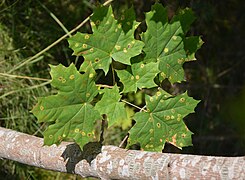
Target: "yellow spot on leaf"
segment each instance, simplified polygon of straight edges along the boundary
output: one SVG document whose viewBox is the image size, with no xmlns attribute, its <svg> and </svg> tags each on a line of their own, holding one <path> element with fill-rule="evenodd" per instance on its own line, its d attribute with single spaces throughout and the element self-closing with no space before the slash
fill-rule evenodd
<svg viewBox="0 0 245 180">
<path fill-rule="evenodd" d="M 131 80 L 134 80 L 134 76 L 131 76 Z"/>
<path fill-rule="evenodd" d="M 99 25 L 100 24 L 100 20 L 98 20 L 94 23 L 97 25 Z"/>
<path fill-rule="evenodd" d="M 139 75 L 137 75 L 135 76 L 136 80 L 139 80 L 140 76 L 139 78 Z"/>
<path fill-rule="evenodd" d="M 83 44 L 82 46 L 83 48 L 87 48 L 87 44 Z"/>
<path fill-rule="evenodd" d="M 99 62 L 99 58 L 95 58 L 95 61 L 96 63 Z"/>
<path fill-rule="evenodd" d="M 123 50 L 124 53 L 127 53 L 127 49 L 125 47 Z"/>
<path fill-rule="evenodd" d="M 86 136 L 86 133 L 82 131 L 82 133 L 81 131 L 82 136 Z"/>
<path fill-rule="evenodd" d="M 176 38 L 178 37 L 174 35 L 172 38 L 174 40 L 178 39 Z"/>
<path fill-rule="evenodd" d="M 172 119 L 176 118 L 172 115 L 171 118 Z"/>
<path fill-rule="evenodd" d="M 148 120 L 149 122 L 153 122 L 153 118 L 151 116 Z"/>
<path fill-rule="evenodd" d="M 53 139 L 53 135 L 49 135 L 50 140 L 52 137 Z"/>
<path fill-rule="evenodd" d="M 152 103 L 154 99 L 152 98 L 154 97 L 150 97 L 150 100 Z"/>
<path fill-rule="evenodd" d="M 88 50 L 91 52 L 93 52 L 94 48 L 92 48 Z"/>
<path fill-rule="evenodd" d="M 170 50 L 168 48 L 164 48 L 164 52 L 166 53 Z"/>
<path fill-rule="evenodd" d="M 164 78 L 166 78 L 166 74 L 163 72 L 162 71 L 160 75 Z"/>
<path fill-rule="evenodd" d="M 66 79 L 63 78 L 61 82 L 64 83 L 66 82 Z"/>
<path fill-rule="evenodd" d="M 69 79 L 73 80 L 75 77 L 74 75 L 70 75 Z"/>
<path fill-rule="evenodd" d="M 160 128 L 161 126 L 161 124 L 159 123 L 157 123 L 157 127 Z"/>
<path fill-rule="evenodd" d="M 119 29 L 115 28 L 115 32 L 119 31 L 117 30 Z"/>
<path fill-rule="evenodd" d="M 122 49 L 121 48 L 121 46 L 117 45 L 115 45 L 115 49 L 118 50 Z"/>
<path fill-rule="evenodd" d="M 183 98 L 180 98 L 179 102 L 184 103 L 185 102 L 185 98 L 181 97 Z"/>
<path fill-rule="evenodd" d="M 150 129 L 149 132 L 152 133 L 155 131 L 152 129 Z"/>
<path fill-rule="evenodd" d="M 182 59 L 178 59 L 178 64 L 182 64 L 184 60 Z"/>
<path fill-rule="evenodd" d="M 144 64 L 141 64 L 140 67 L 143 68 L 144 68 Z"/>
<path fill-rule="evenodd" d="M 90 97 L 90 93 L 86 93 L 86 97 Z"/>
<path fill-rule="evenodd" d="M 79 43 L 75 43 L 75 47 L 78 47 L 79 45 Z"/>
<path fill-rule="evenodd" d="M 66 134 L 63 134 L 62 137 L 66 137 Z"/>
<path fill-rule="evenodd" d="M 43 106 L 40 106 L 40 109 L 41 111 L 45 109 L 44 108 Z"/>
<path fill-rule="evenodd" d="M 159 90 L 156 94 L 157 96 L 161 96 L 161 92 Z"/>
<path fill-rule="evenodd" d="M 62 81 L 63 79 L 63 77 L 59 77 L 58 80 L 58 81 Z"/>
<path fill-rule="evenodd" d="M 171 117 L 168 115 L 166 116 L 165 117 L 166 120 L 170 120 Z"/>
<path fill-rule="evenodd" d="M 130 43 L 135 44 L 135 40 L 134 40 Z"/>
<path fill-rule="evenodd" d="M 75 133 L 79 133 L 80 130 L 77 128 L 75 129 Z"/>
<path fill-rule="evenodd" d="M 89 75 L 89 78 L 93 78 L 94 76 L 93 72 L 92 74 L 91 72 Z"/>
<path fill-rule="evenodd" d="M 118 24 L 118 25 L 119 30 L 122 26 L 121 24 Z"/>
<path fill-rule="evenodd" d="M 175 111 L 176 113 L 175 109 L 171 109 L 171 111 L 174 115 Z"/>
<path fill-rule="evenodd" d="M 87 33 L 84 38 L 87 39 L 91 38 L 90 37 Z"/>
<path fill-rule="evenodd" d="M 185 138 L 186 136 L 186 134 L 184 132 L 181 136 L 183 137 L 181 138 Z"/>
</svg>

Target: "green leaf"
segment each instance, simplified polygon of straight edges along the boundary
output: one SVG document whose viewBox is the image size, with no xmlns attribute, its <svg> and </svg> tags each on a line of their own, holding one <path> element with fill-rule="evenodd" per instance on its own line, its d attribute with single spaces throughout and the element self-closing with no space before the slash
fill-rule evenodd
<svg viewBox="0 0 245 180">
<path fill-rule="evenodd" d="M 113 125 L 117 122 L 120 121 L 125 120 L 127 119 L 127 115 L 126 110 L 124 106 L 124 103 L 120 102 L 121 96 L 119 93 L 119 90 L 117 86 L 115 86 L 111 89 L 107 89 L 109 88 L 103 90 L 104 93 L 102 98 L 100 101 L 96 103 L 95 108 L 95 109 L 99 111 L 101 115 L 106 114 L 107 116 L 108 123 L 108 127 L 109 127 Z"/>
<path fill-rule="evenodd" d="M 145 44 L 143 51 L 145 52 L 145 56 L 144 61 L 146 62 L 150 62 L 154 61 L 159 63 L 159 70 L 162 72 L 161 75 L 164 78 L 168 78 L 171 83 L 183 81 L 184 79 L 184 72 L 182 66 L 186 57 L 186 54 L 184 48 L 184 44 L 181 36 L 184 33 L 181 26 L 181 23 L 178 21 L 172 23 L 168 23 L 167 10 L 163 6 L 159 4 L 155 4 L 150 12 L 146 13 L 146 17 L 147 31 L 142 34 L 142 39 Z"/>
<path fill-rule="evenodd" d="M 154 83 L 154 78 L 159 72 L 157 63 L 153 63 L 153 62 L 146 64 L 145 64 L 141 62 L 140 63 L 136 63 L 132 64 L 132 73 L 126 70 L 118 70 L 116 71 L 118 76 L 119 77 L 121 82 L 123 83 L 124 87 L 123 91 L 124 93 L 132 91 L 136 92 L 138 87 L 139 89 L 146 88 L 150 88 L 155 87 L 158 85 Z"/>
<path fill-rule="evenodd" d="M 181 24 L 181 26 L 183 30 L 184 34 L 186 34 L 189 30 L 191 25 L 195 20 L 196 18 L 193 12 L 190 8 L 186 8 L 184 9 L 180 9 L 177 15 L 174 16 L 171 22 L 178 22 L 178 20 Z"/>
<path fill-rule="evenodd" d="M 128 146 L 136 143 L 140 143 L 142 149 L 150 151 L 161 151 L 163 148 L 166 141 L 181 149 L 183 147 L 192 145 L 191 141 L 191 137 L 192 133 L 186 126 L 183 121 L 183 118 L 189 114 L 194 112 L 194 109 L 199 101 L 197 101 L 190 97 L 185 93 L 177 96 L 173 96 L 161 90 L 151 97 L 146 95 L 147 112 L 139 112 L 135 114 L 134 118 L 136 123 L 129 132 Z"/>
<path fill-rule="evenodd" d="M 124 13 L 126 14 L 121 17 L 131 17 L 130 19 L 126 19 L 116 20 L 113 15 L 111 6 L 109 7 L 101 7 L 96 10 L 91 18 L 91 23 L 93 34 L 88 34 L 78 33 L 72 37 L 68 39 L 69 45 L 73 50 L 75 55 L 83 55 L 86 61 L 90 61 L 95 69 L 102 69 L 107 74 L 110 65 L 113 59 L 118 62 L 125 64 L 130 65 L 130 58 L 135 56 L 141 53 L 144 43 L 138 40 L 134 40 L 134 30 L 138 27 L 139 23 L 135 21 L 135 15 L 132 7 Z M 81 68 L 82 69 L 87 66 L 82 65 Z"/>
<path fill-rule="evenodd" d="M 87 143 L 93 139 L 94 135 L 94 125 L 95 121 L 101 119 L 99 112 L 95 110 L 93 106 L 90 103 L 98 93 L 98 91 L 94 81 L 95 72 L 91 67 L 88 67 L 86 73 L 80 74 L 73 63 L 69 67 L 65 67 L 61 65 L 55 66 L 51 66 L 51 72 L 52 80 L 51 85 L 58 89 L 58 94 L 46 97 L 38 98 L 38 102 L 31 112 L 37 117 L 39 122 L 47 122 L 51 123 L 44 133 L 44 144 L 46 145 L 59 144 L 63 140 L 74 139 L 76 143 L 78 143 L 81 148 Z"/>
<path fill-rule="evenodd" d="M 188 37 L 184 39 L 184 43 L 185 49 L 187 56 L 188 57 L 184 60 L 187 61 L 191 61 L 196 60 L 195 53 L 198 49 L 200 49 L 203 43 L 203 42 L 200 36 L 190 36 L 192 37 Z"/>
</svg>

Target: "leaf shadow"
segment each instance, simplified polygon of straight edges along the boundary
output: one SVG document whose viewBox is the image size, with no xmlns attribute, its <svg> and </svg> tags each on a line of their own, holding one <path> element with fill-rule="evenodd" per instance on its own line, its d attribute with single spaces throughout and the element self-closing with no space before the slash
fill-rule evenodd
<svg viewBox="0 0 245 180">
<path fill-rule="evenodd" d="M 66 165 L 66 169 L 68 173 L 75 173 L 75 168 L 76 164 L 85 159 L 89 164 L 90 166 L 93 159 L 95 159 L 98 154 L 101 153 L 102 144 L 99 142 L 90 142 L 86 144 L 85 144 L 82 151 L 79 145 L 75 143 L 67 145 L 65 150 L 62 154 L 61 157 L 65 160 L 63 161 L 67 161 Z"/>
</svg>

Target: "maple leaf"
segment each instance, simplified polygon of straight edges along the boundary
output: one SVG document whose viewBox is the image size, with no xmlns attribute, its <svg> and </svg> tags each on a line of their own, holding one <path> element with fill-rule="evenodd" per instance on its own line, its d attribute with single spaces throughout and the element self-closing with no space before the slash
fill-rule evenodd
<svg viewBox="0 0 245 180">
<path fill-rule="evenodd" d="M 199 49 L 202 43 L 201 41 L 196 42 L 196 38 L 186 38 L 185 35 L 189 29 L 191 24 L 194 20 L 193 12 L 189 9 L 185 9 L 175 16 L 171 22 L 168 22 L 167 9 L 159 4 L 155 4 L 150 12 L 146 13 L 146 20 L 147 28 L 146 32 L 142 34 L 142 40 L 145 44 L 143 50 L 145 53 L 144 62 L 158 62 L 158 67 L 161 72 L 160 80 L 168 78 L 171 83 L 180 82 L 184 80 L 184 75 L 183 64 L 188 60 L 194 60 L 194 56 L 195 52 Z"/>
<path fill-rule="evenodd" d="M 169 94 L 162 90 L 160 90 L 153 97 L 146 96 L 147 112 L 139 112 L 134 115 L 134 119 L 136 123 L 129 132 L 128 146 L 136 143 L 140 143 L 142 149 L 150 151 L 161 151 L 163 148 L 166 141 L 181 149 L 183 147 L 192 145 L 191 141 L 191 137 L 192 133 L 186 126 L 183 121 L 183 118 L 190 113 L 194 112 L 194 109 L 199 101 L 197 101 L 190 97 L 185 93 L 177 96 L 173 96 Z"/>
<path fill-rule="evenodd" d="M 107 115 L 108 127 L 112 126 L 113 125 L 117 122 L 128 119 L 127 118 L 127 114 L 126 110 L 124 106 L 124 103 L 120 102 L 121 96 L 119 93 L 119 90 L 117 86 L 115 86 L 111 89 L 104 89 L 102 92 L 104 93 L 102 99 L 98 102 L 96 103 L 95 108 L 95 109 L 99 111 L 101 115 L 105 114 Z"/>
<path fill-rule="evenodd" d="M 96 110 L 94 108 L 90 103 L 93 99 L 98 93 L 98 91 L 94 81 L 95 72 L 90 65 L 87 69 L 86 73 L 80 74 L 73 63 L 69 67 L 65 67 L 61 65 L 55 66 L 51 66 L 51 72 L 52 80 L 51 85 L 59 90 L 56 95 L 50 95 L 52 96 L 38 98 L 38 102 L 32 111 L 34 115 L 38 118 L 38 122 L 47 122 L 51 123 L 44 133 L 44 144 L 47 145 L 58 144 L 63 140 L 75 139 L 75 141 L 81 148 L 87 143 L 94 138 L 94 125 L 95 121 L 101 119 L 99 112 Z"/>
<path fill-rule="evenodd" d="M 123 91 L 124 93 L 132 91 L 136 92 L 138 87 L 139 89 L 146 88 L 150 88 L 155 87 L 158 85 L 154 83 L 154 78 L 159 72 L 158 68 L 157 63 L 153 63 L 153 62 L 145 64 L 141 62 L 137 63 L 132 64 L 132 73 L 126 70 L 118 70 L 116 71 L 118 76 L 119 77 L 121 82 L 123 83 L 124 87 Z"/>
<path fill-rule="evenodd" d="M 135 16 L 133 8 L 127 10 L 124 15 L 122 15 L 120 20 L 116 20 L 113 15 L 111 6 L 107 7 L 101 7 L 95 10 L 94 14 L 91 18 L 91 23 L 93 34 L 88 34 L 78 33 L 72 37 L 68 39 L 69 45 L 73 50 L 75 55 L 83 55 L 86 61 L 90 61 L 95 69 L 101 69 L 107 74 L 110 65 L 112 61 L 112 59 L 118 62 L 125 64 L 130 65 L 130 58 L 135 56 L 141 53 L 144 43 L 138 40 L 134 40 L 134 30 L 138 27 L 139 23 L 135 21 Z M 87 66 L 82 64 L 80 71 Z"/>
</svg>

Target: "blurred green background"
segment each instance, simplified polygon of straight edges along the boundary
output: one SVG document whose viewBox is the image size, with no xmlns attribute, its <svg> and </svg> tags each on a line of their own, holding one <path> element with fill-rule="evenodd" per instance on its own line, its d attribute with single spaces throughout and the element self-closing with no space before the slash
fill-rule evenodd
<svg viewBox="0 0 245 180">
<path fill-rule="evenodd" d="M 169 88 L 175 88 L 180 91 L 188 90 L 190 96 L 201 100 L 196 109 L 196 113 L 188 116 L 185 120 L 190 130 L 194 132 L 193 139 L 193 147 L 187 147 L 181 151 L 167 144 L 163 152 L 172 152 L 207 155 L 234 156 L 245 155 L 245 55 L 244 51 L 245 43 L 245 2 L 241 0 L 226 0 L 222 1 L 206 0 L 179 1 L 175 0 L 159 1 L 168 8 L 170 19 L 179 8 L 191 7 L 197 16 L 189 35 L 201 35 L 205 43 L 197 53 L 197 61 L 184 64 L 187 81 Z M 41 136 L 45 126 L 37 123 L 30 111 L 37 101 L 37 97 L 54 93 L 55 89 L 51 89 L 47 79 L 50 79 L 48 64 L 62 64 L 67 65 L 75 61 L 78 67 L 83 58 L 75 59 L 65 39 L 40 56 L 25 64 L 26 60 L 36 54 L 75 27 L 87 17 L 99 3 L 103 3 L 105 1 L 87 0 L 15 0 L 0 0 L 0 126 L 26 133 Z M 48 171 L 23 165 L 19 163 L 4 160 L 0 160 L 0 178 L 11 179 L 81 179 L 77 176 Z M 139 21 L 144 20 L 144 12 L 149 11 L 151 6 L 156 1 L 150 0 L 118 0 L 112 3 L 116 16 L 124 9 L 134 6 Z M 105 144 L 111 144 L 118 145 L 126 134 L 129 126 L 123 128 L 115 127 L 105 134 Z M 128 99 L 141 106 L 142 100 L 141 94 L 129 94 Z M 78 30 L 85 32 L 92 32 L 88 23 Z M 128 109 L 129 115 L 133 109 Z"/>
</svg>

